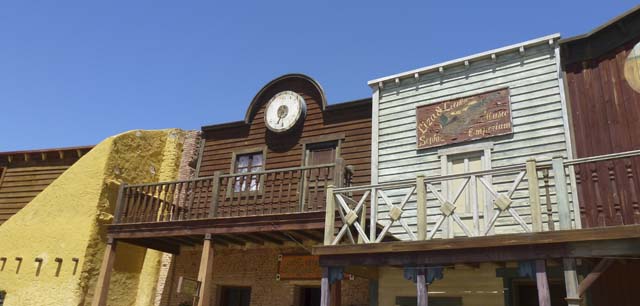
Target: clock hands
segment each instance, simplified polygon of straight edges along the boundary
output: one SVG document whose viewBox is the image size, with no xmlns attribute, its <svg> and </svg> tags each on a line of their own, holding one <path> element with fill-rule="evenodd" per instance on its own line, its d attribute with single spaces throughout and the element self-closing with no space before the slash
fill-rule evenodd
<svg viewBox="0 0 640 306">
<path fill-rule="evenodd" d="M 286 105 L 282 105 L 278 107 L 277 112 L 278 120 L 276 124 L 280 124 L 281 120 L 285 118 L 287 116 L 288 112 L 288 108 Z"/>
</svg>

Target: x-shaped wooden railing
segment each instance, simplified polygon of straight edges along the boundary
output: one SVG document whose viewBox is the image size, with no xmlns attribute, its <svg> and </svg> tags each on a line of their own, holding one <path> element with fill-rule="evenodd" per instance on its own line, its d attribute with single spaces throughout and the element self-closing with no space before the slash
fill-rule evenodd
<svg viewBox="0 0 640 306">
<path fill-rule="evenodd" d="M 326 196 L 325 245 L 335 245 L 340 243 L 346 236 L 351 243 L 378 243 L 384 240 L 395 224 L 399 225 L 393 234 L 396 238 L 405 233 L 409 240 L 418 240 L 434 239 L 439 232 L 443 233 L 442 238 L 452 238 L 454 234 L 449 231 L 445 236 L 443 225 L 448 219 L 459 226 L 465 236 L 472 237 L 489 235 L 496 227 L 497 221 L 507 213 L 525 232 L 532 232 L 542 231 L 542 222 L 538 170 L 553 168 L 560 223 L 564 224 L 562 228 L 572 228 L 568 196 L 566 170 L 562 157 L 554 158 L 553 164 L 536 165 L 536 161 L 531 159 L 524 165 L 516 165 L 489 171 L 480 171 L 461 174 L 431 177 L 418 176 L 415 180 L 406 180 L 375 185 L 338 188 L 328 186 Z M 526 178 L 528 188 L 528 201 L 523 199 L 523 205 L 519 209 L 530 209 L 530 223 L 526 221 L 514 206 L 514 195 Z M 457 212 L 461 196 L 466 190 L 469 195 L 463 199 L 471 203 L 465 207 L 472 207 L 473 229 L 463 221 L 463 216 Z M 440 213 L 434 223 L 427 223 L 427 198 L 430 193 L 439 203 L 437 207 Z M 503 177 L 515 176 L 507 190 L 498 190 L 486 177 L 492 175 L 499 175 Z M 477 192 L 482 189 L 487 194 L 490 205 L 484 205 L 484 228 L 480 227 L 480 203 Z M 453 194 L 445 195 L 442 188 L 451 181 L 461 182 Z M 407 216 L 405 206 L 415 200 L 416 213 Z M 339 230 L 335 233 L 336 210 L 342 223 Z M 417 218 L 414 228 L 409 225 L 407 217 Z M 387 207 L 386 216 L 378 213 L 378 207 Z M 378 223 L 378 216 L 385 218 L 384 222 Z"/>
</svg>

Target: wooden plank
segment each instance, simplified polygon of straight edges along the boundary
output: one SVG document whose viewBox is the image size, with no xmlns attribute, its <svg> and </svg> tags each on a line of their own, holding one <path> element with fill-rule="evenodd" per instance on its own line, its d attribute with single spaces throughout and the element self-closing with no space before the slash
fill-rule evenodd
<svg viewBox="0 0 640 306">
<path fill-rule="evenodd" d="M 325 216 L 324 230 L 325 228 L 324 237 L 324 245 L 331 245 L 334 239 L 335 233 L 335 213 L 336 207 L 335 205 L 334 186 L 332 185 L 327 186 L 325 207 L 326 211 Z"/>
<path fill-rule="evenodd" d="M 551 298 L 548 281 L 546 269 L 546 264 L 545 260 L 536 260 L 535 262 L 536 276 L 536 280 L 538 296 L 538 306 L 551 306 Z"/>
<path fill-rule="evenodd" d="M 480 237 L 461 237 L 453 239 L 418 241 L 384 242 L 375 244 L 359 245 L 316 246 L 312 249 L 314 255 L 366 254 L 383 253 L 417 252 L 441 250 L 469 249 L 498 246 L 537 245 L 585 241 L 601 241 L 632 238 L 640 238 L 640 225 L 627 225 L 611 227 L 574 230 L 564 230 L 549 232 L 508 234 Z"/>
<path fill-rule="evenodd" d="M 92 306 L 107 306 L 107 301 L 110 281 L 114 263 L 115 263 L 116 251 L 116 243 L 113 239 L 109 238 L 105 248 L 105 251 L 99 274 L 96 285 L 94 290 L 94 294 L 92 302 Z"/>
<path fill-rule="evenodd" d="M 320 306 L 331 306 L 331 293 L 329 279 L 329 268 L 327 267 L 322 267 L 321 289 L 321 297 Z"/>
<path fill-rule="evenodd" d="M 200 283 L 200 289 L 198 297 L 198 306 L 211 306 L 212 289 L 213 275 L 213 270 L 214 250 L 211 235 L 206 235 L 204 241 L 198 275 L 198 280 Z"/>
<path fill-rule="evenodd" d="M 578 278 L 576 268 L 576 264 L 575 259 L 571 258 L 563 258 L 564 277 L 567 297 L 566 300 L 569 306 L 581 306 L 581 299 L 578 293 Z"/>
<path fill-rule="evenodd" d="M 614 263 L 614 259 L 602 258 L 596 266 L 580 283 L 578 287 L 577 295 L 582 297 L 596 280 Z"/>
<path fill-rule="evenodd" d="M 421 267 L 422 268 L 417 268 L 416 282 L 417 292 L 417 306 L 428 306 L 428 287 L 426 281 L 427 273 L 426 269 Z"/>
<path fill-rule="evenodd" d="M 532 159 L 527 160 L 526 166 L 527 180 L 529 195 L 529 204 L 531 208 L 531 220 L 532 228 L 533 232 L 538 232 L 542 231 L 542 214 L 540 200 L 540 191 L 539 187 L 538 174 L 536 166 L 536 162 L 535 158 L 530 158 Z"/>
<path fill-rule="evenodd" d="M 416 190 L 417 198 L 416 202 L 417 212 L 416 210 L 417 218 L 417 240 L 426 240 L 427 236 L 427 198 L 426 200 L 427 193 L 425 185 L 425 175 L 418 175 L 416 179 Z"/>
<path fill-rule="evenodd" d="M 567 183 L 564 164 L 563 163 L 563 156 L 555 156 L 552 163 L 556 190 L 556 197 L 558 204 L 558 212 L 560 224 L 560 229 L 563 230 L 571 229 L 572 227 L 571 221 L 570 204 L 568 194 Z"/>
</svg>

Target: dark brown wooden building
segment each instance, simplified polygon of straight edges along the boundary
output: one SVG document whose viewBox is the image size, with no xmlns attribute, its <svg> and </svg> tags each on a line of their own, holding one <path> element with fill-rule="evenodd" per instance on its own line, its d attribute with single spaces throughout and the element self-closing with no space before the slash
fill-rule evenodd
<svg viewBox="0 0 640 306">
<path fill-rule="evenodd" d="M 186 266 L 200 267 L 196 270 L 173 270 L 167 282 L 161 305 L 177 305 L 183 297 L 175 294 L 183 280 L 197 279 L 201 287 L 195 300 L 199 306 L 230 303 L 272 305 L 316 303 L 313 297 L 319 293 L 321 275 L 316 257 L 310 256 L 310 246 L 322 242 L 325 222 L 325 190 L 331 185 L 367 184 L 370 178 L 371 98 L 329 105 L 320 84 L 306 75 L 287 74 L 271 81 L 258 92 L 250 103 L 244 120 L 202 127 L 202 134 L 197 161 L 192 163 L 196 177 L 190 180 L 152 184 L 122 185 L 113 224 L 108 227 L 108 245 L 93 305 L 105 305 L 116 242 L 124 242 L 175 254 L 174 265 L 181 269 Z M 362 296 L 367 297 L 367 291 L 353 299 L 349 304 L 363 305 Z M 214 245 L 218 255 L 213 259 Z M 295 248 L 286 247 L 294 242 Z M 280 278 L 288 280 L 277 283 Z"/>
<path fill-rule="evenodd" d="M 562 66 L 564 73 L 568 108 L 576 158 L 580 158 L 631 151 L 640 149 L 640 77 L 640 7 L 636 7 L 586 34 L 560 40 Z M 607 226 L 640 223 L 640 206 L 638 199 L 640 188 L 640 158 L 626 158 L 613 161 L 596 163 L 575 167 L 582 223 L 583 227 Z"/>
</svg>

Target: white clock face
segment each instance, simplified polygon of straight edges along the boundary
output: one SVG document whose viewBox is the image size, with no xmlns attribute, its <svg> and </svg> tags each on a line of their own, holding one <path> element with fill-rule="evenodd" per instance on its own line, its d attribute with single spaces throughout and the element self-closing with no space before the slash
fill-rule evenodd
<svg viewBox="0 0 640 306">
<path fill-rule="evenodd" d="M 268 128 L 272 131 L 278 133 L 286 131 L 293 127 L 301 118 L 303 118 L 306 112 L 306 104 L 303 98 L 295 92 L 289 91 L 282 91 L 271 98 L 266 107 L 265 121 Z"/>
</svg>

